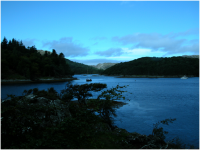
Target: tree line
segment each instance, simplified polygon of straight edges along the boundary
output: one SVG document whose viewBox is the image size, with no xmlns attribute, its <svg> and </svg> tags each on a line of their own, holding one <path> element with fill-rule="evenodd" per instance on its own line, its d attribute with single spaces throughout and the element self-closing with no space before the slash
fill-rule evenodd
<svg viewBox="0 0 200 150">
<path fill-rule="evenodd" d="M 167 58 L 149 57 L 143 57 L 138 59 L 137 59 L 127 62 L 117 64 L 105 70 L 102 74 L 111 75 L 137 75 L 164 76 L 180 76 L 185 75 L 199 77 L 199 59 L 197 58 L 176 57 Z"/>
<path fill-rule="evenodd" d="M 37 50 L 35 46 L 27 47 L 27 48 L 23 45 L 22 41 L 18 41 L 13 38 L 13 39 L 8 41 L 5 37 L 1 43 L 1 79 L 25 79 L 36 80 L 42 77 L 70 77 L 75 74 L 87 73 L 87 68 L 90 72 L 88 73 L 99 73 L 99 70 L 93 67 L 90 67 L 86 65 L 78 63 L 73 62 L 65 58 L 64 54 L 63 53 L 57 54 L 56 50 L 54 49 L 53 48 L 52 53 L 48 53 L 46 50 L 43 56 Z"/>
</svg>

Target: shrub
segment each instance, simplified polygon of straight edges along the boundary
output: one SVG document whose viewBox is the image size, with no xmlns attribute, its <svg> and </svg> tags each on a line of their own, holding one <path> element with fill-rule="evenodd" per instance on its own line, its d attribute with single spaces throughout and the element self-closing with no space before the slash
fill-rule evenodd
<svg viewBox="0 0 200 150">
<path fill-rule="evenodd" d="M 33 90 L 33 94 L 37 94 L 39 90 L 37 89 L 39 88 L 34 88 Z"/>
<path fill-rule="evenodd" d="M 33 90 L 31 88 L 29 91 L 28 89 L 27 95 L 31 94 Z"/>
</svg>

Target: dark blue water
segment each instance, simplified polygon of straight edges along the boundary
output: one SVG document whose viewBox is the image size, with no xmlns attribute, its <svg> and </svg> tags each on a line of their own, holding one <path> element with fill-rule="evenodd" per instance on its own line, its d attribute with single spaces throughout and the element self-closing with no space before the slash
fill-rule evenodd
<svg viewBox="0 0 200 150">
<path fill-rule="evenodd" d="M 89 75 L 92 79 L 92 83 L 106 83 L 109 88 L 115 87 L 117 84 L 122 85 L 129 85 L 125 90 L 129 92 L 124 93 L 124 95 L 128 104 L 116 110 L 117 116 L 115 119 L 115 123 L 118 127 L 123 128 L 130 132 L 136 132 L 148 135 L 152 133 L 153 125 L 159 121 L 169 118 L 176 118 L 176 121 L 167 125 L 162 125 L 165 131 L 169 132 L 166 136 L 166 140 L 169 140 L 173 138 L 178 137 L 183 143 L 187 144 L 191 144 L 195 146 L 195 148 L 199 148 L 199 78 L 189 78 L 185 80 L 184 79 L 174 78 L 119 78 L 103 76 L 95 76 Z M 25 84 L 3 85 L 1 87 L 1 98 L 3 99 L 7 97 L 6 94 L 14 94 L 17 96 L 22 95 L 22 91 L 37 87 L 40 90 L 44 89 L 46 90 L 51 87 L 54 87 L 58 92 L 65 88 L 66 82 L 58 82 L 56 83 Z M 87 76 L 79 75 L 75 75 L 79 80 L 72 81 L 72 84 L 85 84 Z M 94 96 L 98 96 L 97 92 Z"/>
</svg>

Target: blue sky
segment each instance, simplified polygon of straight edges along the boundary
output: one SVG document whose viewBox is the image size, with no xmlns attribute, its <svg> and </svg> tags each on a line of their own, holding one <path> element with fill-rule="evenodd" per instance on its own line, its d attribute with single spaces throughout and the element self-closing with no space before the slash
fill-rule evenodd
<svg viewBox="0 0 200 150">
<path fill-rule="evenodd" d="M 119 62 L 130 61 L 142 57 L 166 57 L 186 55 L 199 55 L 199 1 L 1 1 L 1 41 L 5 37 L 9 40 L 14 38 L 23 42 L 26 47 L 35 45 L 38 50 L 46 50 L 51 51 L 55 49 L 57 53 L 63 52 L 65 57 L 73 61 L 91 65 L 95 65 L 99 63 L 110 62 Z"/>
</svg>

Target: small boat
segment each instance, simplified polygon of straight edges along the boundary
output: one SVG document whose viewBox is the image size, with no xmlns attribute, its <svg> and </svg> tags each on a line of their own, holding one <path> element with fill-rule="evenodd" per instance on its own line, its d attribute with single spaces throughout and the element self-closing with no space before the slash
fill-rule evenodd
<svg viewBox="0 0 200 150">
<path fill-rule="evenodd" d="M 87 82 L 92 81 L 92 79 L 86 79 Z"/>
<path fill-rule="evenodd" d="M 182 79 L 188 79 L 188 77 L 184 75 L 184 76 L 180 78 Z"/>
</svg>

